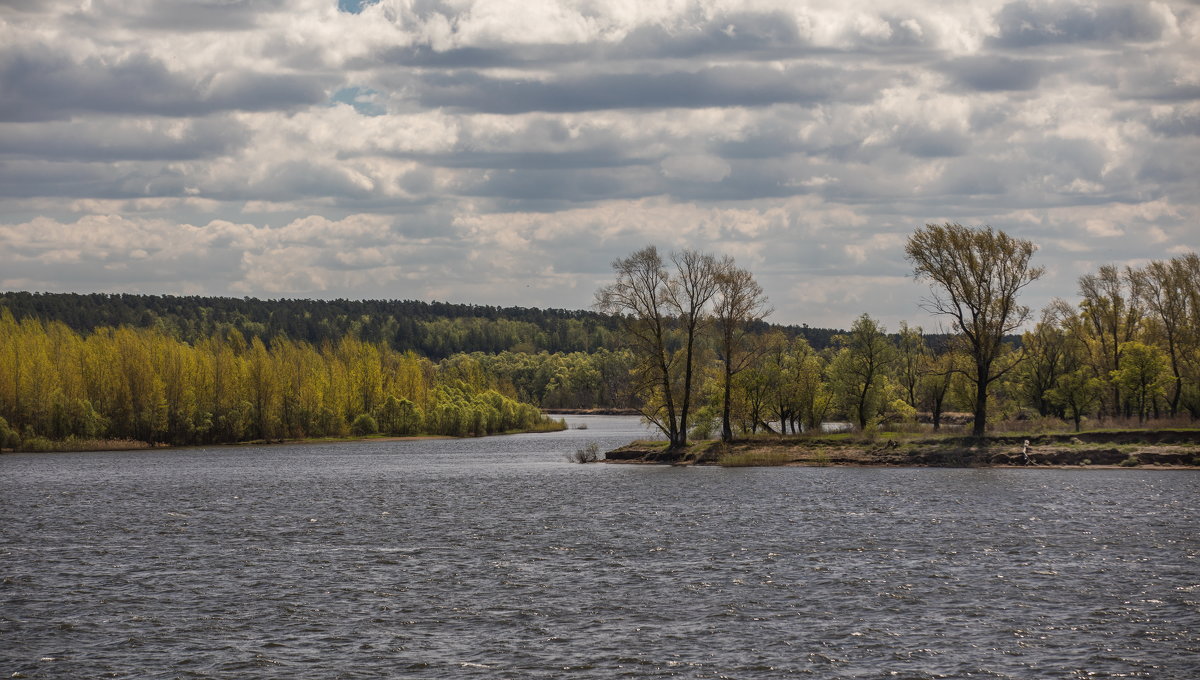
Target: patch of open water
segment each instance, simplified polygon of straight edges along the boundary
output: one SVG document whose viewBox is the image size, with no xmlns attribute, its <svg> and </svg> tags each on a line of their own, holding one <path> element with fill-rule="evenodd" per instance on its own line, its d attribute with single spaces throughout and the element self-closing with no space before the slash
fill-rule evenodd
<svg viewBox="0 0 1200 680">
<path fill-rule="evenodd" d="M 0 459 L 0 675 L 33 678 L 372 678 L 376 677 L 585 678 L 1031 678 L 1200 678 L 1199 473 L 1193 471 L 1101 470 L 811 468 L 732 469 L 570 464 L 565 455 L 592 440 L 609 449 L 644 434 L 633 418 L 568 417 L 587 430 L 478 439 L 237 447 L 120 453 L 6 455 Z"/>
</svg>

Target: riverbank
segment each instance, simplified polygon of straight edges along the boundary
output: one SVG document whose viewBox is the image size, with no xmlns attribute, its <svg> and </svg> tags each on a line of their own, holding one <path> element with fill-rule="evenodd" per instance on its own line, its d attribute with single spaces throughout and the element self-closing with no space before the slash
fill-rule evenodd
<svg viewBox="0 0 1200 680">
<path fill-rule="evenodd" d="M 853 435 L 811 436 L 738 439 L 727 445 L 717 441 L 695 441 L 682 451 L 668 451 L 663 441 L 638 441 L 606 453 L 605 462 L 619 464 L 717 465 L 732 466 L 805 466 L 976 467 L 1121 467 L 1200 468 L 1200 429 L 1173 429 L 1169 430 L 1124 430 L 1026 436 L 1008 435 L 980 438 L 955 436 L 937 437 L 880 436 L 872 438 Z"/>
<path fill-rule="evenodd" d="M 628 408 L 585 408 L 581 409 L 563 408 L 545 408 L 541 410 L 543 414 L 550 415 L 584 415 L 607 416 L 640 416 L 641 412 L 636 409 Z"/>
<path fill-rule="evenodd" d="M 568 428 L 561 420 L 552 426 L 508 431 L 476 436 L 456 437 L 447 435 L 427 434 L 406 436 L 374 435 L 335 437 L 260 439 L 235 442 L 219 442 L 204 444 L 184 444 L 150 443 L 137 440 L 105 440 L 99 439 L 54 441 L 40 438 L 29 448 L 0 448 L 0 454 L 23 453 L 67 453 L 113 451 L 158 450 L 199 448 L 326 444 L 331 443 L 461 439 L 473 439 L 507 435 L 563 431 Z"/>
</svg>

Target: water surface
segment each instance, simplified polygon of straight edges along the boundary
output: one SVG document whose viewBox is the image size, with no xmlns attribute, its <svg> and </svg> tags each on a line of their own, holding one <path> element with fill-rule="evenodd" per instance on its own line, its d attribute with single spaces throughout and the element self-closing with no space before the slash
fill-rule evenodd
<svg viewBox="0 0 1200 680">
<path fill-rule="evenodd" d="M 588 430 L 479 439 L 221 448 L 119 453 L 0 456 L 0 675 L 34 678 L 373 678 L 377 677 L 584 678 L 1027 678 L 1200 678 L 1200 582 L 1197 497 L 1200 475 L 1196 471 L 830 468 L 723 469 L 570 464 L 565 455 L 592 440 L 609 449 L 642 434 L 634 418 L 568 417 Z"/>
</svg>

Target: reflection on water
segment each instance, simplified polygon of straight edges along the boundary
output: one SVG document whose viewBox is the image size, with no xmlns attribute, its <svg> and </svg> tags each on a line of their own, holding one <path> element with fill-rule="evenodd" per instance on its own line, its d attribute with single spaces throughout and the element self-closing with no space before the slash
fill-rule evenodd
<svg viewBox="0 0 1200 680">
<path fill-rule="evenodd" d="M 608 449 L 642 435 L 634 418 L 568 417 L 588 429 L 485 439 L 358 443 L 91 454 L 15 455 L 0 457 L 0 551 L 5 605 L 0 612 L 0 674 L 30 677 L 277 677 L 684 678 L 1200 677 L 1200 584 L 1196 497 L 1200 474 L 1192 471 L 787 468 L 735 469 L 570 464 L 565 455 L 591 440 Z"/>
</svg>

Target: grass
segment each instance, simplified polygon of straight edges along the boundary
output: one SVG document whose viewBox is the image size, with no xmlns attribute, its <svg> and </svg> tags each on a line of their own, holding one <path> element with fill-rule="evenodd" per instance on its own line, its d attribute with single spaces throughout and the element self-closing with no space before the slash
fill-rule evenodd
<svg viewBox="0 0 1200 680">
<path fill-rule="evenodd" d="M 727 453 L 719 457 L 718 464 L 723 467 L 749 467 L 778 466 L 786 465 L 794 459 L 791 453 L 761 451 L 747 451 L 749 452 Z"/>
<path fill-rule="evenodd" d="M 79 452 L 102 451 L 117 451 L 147 449 L 152 447 L 147 442 L 129 439 L 81 439 L 53 440 L 42 437 L 32 437 L 25 440 L 14 450 L 25 452 Z"/>
</svg>

